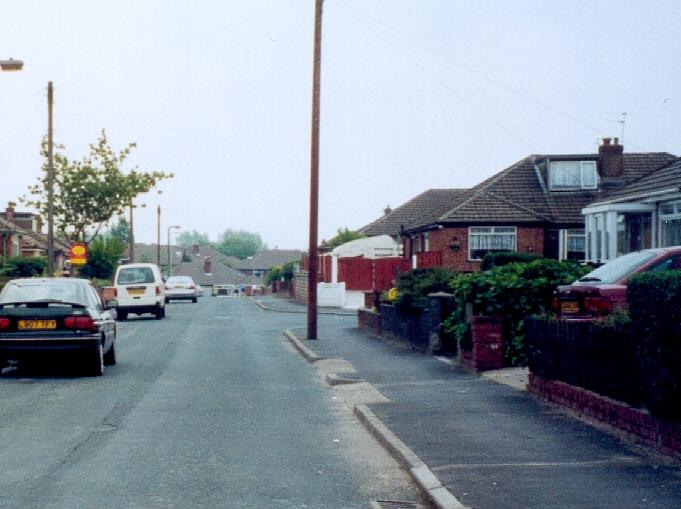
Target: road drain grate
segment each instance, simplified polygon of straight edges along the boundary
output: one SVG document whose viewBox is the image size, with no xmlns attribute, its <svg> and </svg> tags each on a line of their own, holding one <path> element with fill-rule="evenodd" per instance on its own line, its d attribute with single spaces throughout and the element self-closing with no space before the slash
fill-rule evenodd
<svg viewBox="0 0 681 509">
<path fill-rule="evenodd" d="M 372 509 L 422 509 L 422 506 L 412 502 L 400 501 L 379 501 L 381 500 L 372 502 Z"/>
</svg>

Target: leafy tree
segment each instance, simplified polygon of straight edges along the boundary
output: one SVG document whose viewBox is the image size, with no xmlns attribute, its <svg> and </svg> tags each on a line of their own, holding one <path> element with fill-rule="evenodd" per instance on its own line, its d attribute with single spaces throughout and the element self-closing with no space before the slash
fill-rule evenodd
<svg viewBox="0 0 681 509">
<path fill-rule="evenodd" d="M 126 243 L 119 238 L 110 234 L 99 236 L 90 242 L 88 246 L 88 260 L 86 264 L 78 269 L 81 276 L 100 279 L 110 279 L 112 276 L 126 248 Z"/>
<path fill-rule="evenodd" d="M 47 259 L 44 257 L 29 257 L 19 256 L 6 259 L 0 268 L 0 273 L 5 276 L 14 277 L 29 277 L 38 276 L 44 273 L 47 265 Z"/>
<path fill-rule="evenodd" d="M 54 162 L 54 183 L 53 210 L 55 226 L 62 237 L 72 241 L 83 241 L 96 238 L 100 230 L 113 216 L 122 214 L 136 196 L 149 191 L 161 180 L 174 176 L 160 171 L 141 172 L 135 167 L 125 174 L 121 168 L 136 144 L 132 142 L 119 152 L 115 152 L 108 144 L 106 132 L 102 130 L 97 142 L 90 145 L 89 155 L 78 161 L 71 161 L 61 152 L 65 147 L 61 145 L 55 145 Z M 39 210 L 43 217 L 47 216 L 48 208 L 47 169 L 47 141 L 43 139 L 41 153 L 45 160 L 42 170 L 43 174 L 35 185 L 29 187 L 30 198 L 22 197 L 22 202 Z"/>
<path fill-rule="evenodd" d="M 266 248 L 259 234 L 240 230 L 239 231 L 228 229 L 221 234 L 218 242 L 215 247 L 219 251 L 226 256 L 231 256 L 244 259 L 254 255 Z"/>
<path fill-rule="evenodd" d="M 176 236 L 176 240 L 177 244 L 181 246 L 186 248 L 190 247 L 194 245 L 208 245 L 211 243 L 208 235 L 204 233 L 200 233 L 195 230 L 190 231 L 185 231 L 181 233 Z"/>
<path fill-rule="evenodd" d="M 129 222 L 122 216 L 120 216 L 114 226 L 109 229 L 108 234 L 112 237 L 120 239 L 122 242 L 127 244 L 129 241 L 130 231 Z"/>
<path fill-rule="evenodd" d="M 350 230 L 346 227 L 347 228 L 339 228 L 336 235 L 327 243 L 332 249 L 345 243 L 365 237 L 365 235 L 357 231 Z"/>
</svg>

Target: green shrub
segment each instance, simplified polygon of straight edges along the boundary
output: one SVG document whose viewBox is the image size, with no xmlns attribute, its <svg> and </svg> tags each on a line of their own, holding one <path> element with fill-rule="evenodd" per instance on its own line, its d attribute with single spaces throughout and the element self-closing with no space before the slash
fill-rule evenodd
<svg viewBox="0 0 681 509">
<path fill-rule="evenodd" d="M 503 252 L 501 253 L 487 253 L 484 257 L 481 263 L 481 270 L 484 271 L 492 269 L 492 268 L 506 265 L 517 262 L 522 263 L 527 263 L 541 258 L 540 256 L 531 253 L 513 252 Z"/>
<path fill-rule="evenodd" d="M 428 294 L 443 291 L 449 291 L 449 286 L 456 273 L 448 269 L 442 268 L 434 268 L 430 269 L 416 269 L 405 272 L 397 276 L 396 285 L 398 292 L 398 296 L 395 302 L 398 311 L 402 314 L 418 314 L 426 307 Z"/>
<path fill-rule="evenodd" d="M 5 259 L 1 270 L 3 276 L 14 277 L 30 277 L 39 276 L 43 274 L 47 266 L 47 261 L 46 257 L 28 257 L 22 256 L 20 257 L 14 257 Z"/>
<path fill-rule="evenodd" d="M 546 313 L 550 308 L 555 288 L 562 284 L 569 284 L 583 275 L 588 270 L 572 262 L 561 262 L 551 259 L 538 259 L 528 263 L 515 263 L 494 267 L 488 271 L 459 275 L 451 281 L 450 289 L 455 293 L 456 308 L 453 314 L 445 323 L 446 330 L 454 335 L 459 341 L 464 340 L 468 331 L 467 308 L 475 315 L 500 316 L 504 318 L 504 355 L 506 365 L 524 365 L 528 362 L 523 319 L 529 315 Z"/>
<path fill-rule="evenodd" d="M 125 243 L 121 239 L 111 236 L 101 236 L 94 239 L 88 246 L 88 259 L 87 263 L 78 269 L 79 275 L 84 277 L 101 279 L 106 280 L 111 278 L 126 247 Z"/>
<path fill-rule="evenodd" d="M 653 413 L 677 420 L 681 420 L 681 270 L 667 272 L 638 274 L 628 281 L 627 298 L 633 336 L 636 340 L 641 382 L 643 387 L 645 404 Z"/>
</svg>

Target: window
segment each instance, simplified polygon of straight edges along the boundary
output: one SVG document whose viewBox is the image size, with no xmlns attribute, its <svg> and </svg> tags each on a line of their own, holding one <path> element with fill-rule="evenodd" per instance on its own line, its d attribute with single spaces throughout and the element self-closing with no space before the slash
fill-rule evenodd
<svg viewBox="0 0 681 509">
<path fill-rule="evenodd" d="M 586 247 L 586 237 L 584 229 L 568 229 L 566 232 L 566 260 L 572 260 L 581 261 L 585 259 Z"/>
<path fill-rule="evenodd" d="M 665 247 L 670 246 L 681 245 L 681 202 L 672 202 L 661 204 L 660 209 L 661 246 Z"/>
<path fill-rule="evenodd" d="M 549 184 L 551 190 L 566 190 L 597 189 L 598 180 L 595 161 L 551 161 L 549 172 Z"/>
<path fill-rule="evenodd" d="M 516 227 L 469 227 L 469 259 L 474 260 L 481 260 L 487 253 L 510 252 L 516 252 L 517 236 Z"/>
</svg>

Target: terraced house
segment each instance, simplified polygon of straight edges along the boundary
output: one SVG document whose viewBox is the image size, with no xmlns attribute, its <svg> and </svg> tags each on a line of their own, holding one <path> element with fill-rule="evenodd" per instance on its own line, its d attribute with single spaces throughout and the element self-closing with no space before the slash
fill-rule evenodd
<svg viewBox="0 0 681 509">
<path fill-rule="evenodd" d="M 461 271 L 477 271 L 484 254 L 492 252 L 520 252 L 535 253 L 549 258 L 587 260 L 587 238 L 583 210 L 592 203 L 600 201 L 677 159 L 670 153 L 625 153 L 618 139 L 604 138 L 595 154 L 558 154 L 530 155 L 470 189 L 435 189 L 427 191 L 361 229 L 367 235 L 388 234 L 397 235 L 403 244 L 405 256 L 411 258 L 413 267 L 446 267 Z"/>
</svg>

